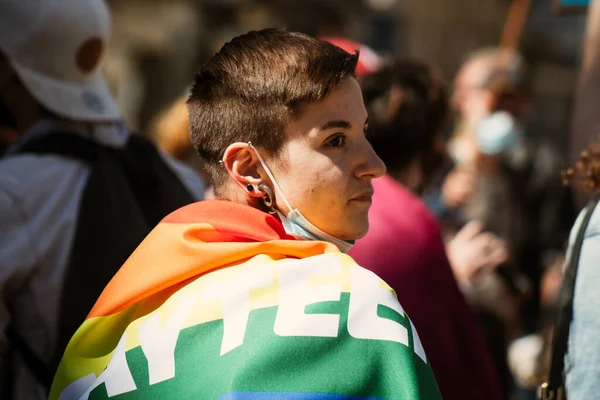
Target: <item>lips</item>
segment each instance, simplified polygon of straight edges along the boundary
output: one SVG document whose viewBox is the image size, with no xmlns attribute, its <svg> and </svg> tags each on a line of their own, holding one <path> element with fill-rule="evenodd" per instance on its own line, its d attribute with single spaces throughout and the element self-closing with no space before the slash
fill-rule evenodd
<svg viewBox="0 0 600 400">
<path fill-rule="evenodd" d="M 366 202 L 370 202 L 372 201 L 373 193 L 375 193 L 371 190 L 360 193 L 359 195 L 358 195 L 352 198 L 351 201 Z"/>
</svg>

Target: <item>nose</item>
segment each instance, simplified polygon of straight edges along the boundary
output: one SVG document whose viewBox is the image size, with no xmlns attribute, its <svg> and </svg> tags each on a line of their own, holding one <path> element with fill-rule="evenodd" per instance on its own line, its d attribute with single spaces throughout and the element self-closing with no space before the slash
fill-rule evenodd
<svg viewBox="0 0 600 400">
<path fill-rule="evenodd" d="M 365 143 L 363 157 L 362 156 L 363 161 L 356 170 L 356 177 L 360 179 L 361 178 L 369 178 L 373 179 L 378 178 L 384 175 L 386 171 L 386 167 L 384 163 L 375 152 L 369 142 L 365 138 L 364 143 Z"/>
</svg>

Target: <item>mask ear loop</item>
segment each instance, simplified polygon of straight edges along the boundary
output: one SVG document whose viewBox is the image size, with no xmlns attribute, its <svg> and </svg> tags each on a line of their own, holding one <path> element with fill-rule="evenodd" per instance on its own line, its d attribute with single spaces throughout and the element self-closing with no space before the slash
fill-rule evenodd
<svg viewBox="0 0 600 400">
<path fill-rule="evenodd" d="M 254 151 L 262 166 L 265 171 L 275 187 L 276 191 L 278 191 L 281 198 L 290 212 L 293 210 L 291 205 L 286 198 L 272 173 L 264 161 L 257 149 L 253 146 L 251 142 L 248 142 L 248 146 Z"/>
<path fill-rule="evenodd" d="M 293 209 L 291 205 L 283 193 L 274 176 L 264 161 L 264 160 L 256 148 L 252 144 L 250 141 L 246 143 L 255 153 L 261 165 L 274 185 L 276 191 L 279 192 L 280 196 L 284 203 L 287 207 L 289 211 L 292 211 Z M 266 206 L 275 210 L 275 197 L 273 191 L 265 184 L 260 184 L 258 188 L 263 190 L 271 199 L 272 206 L 270 206 L 265 203 Z M 220 166 L 224 164 L 224 160 L 220 160 L 219 162 Z M 233 155 L 229 156 L 232 157 Z"/>
</svg>

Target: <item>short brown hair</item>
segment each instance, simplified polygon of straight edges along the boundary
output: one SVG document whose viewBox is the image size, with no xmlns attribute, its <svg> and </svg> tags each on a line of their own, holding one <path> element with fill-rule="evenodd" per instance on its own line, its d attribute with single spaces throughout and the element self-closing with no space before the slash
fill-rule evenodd
<svg viewBox="0 0 600 400">
<path fill-rule="evenodd" d="M 321 100 L 346 77 L 353 76 L 358 58 L 358 54 L 350 54 L 331 44 L 300 33 L 290 32 L 284 29 L 272 28 L 259 31 L 253 31 L 233 39 L 203 65 L 197 73 L 187 102 L 190 120 L 190 134 L 193 145 L 205 162 L 207 170 L 217 193 L 226 180 L 228 172 L 218 164 L 227 148 L 233 142 L 251 142 L 271 155 L 277 155 L 284 142 L 284 129 L 288 122 L 297 115 L 302 105 Z"/>
</svg>

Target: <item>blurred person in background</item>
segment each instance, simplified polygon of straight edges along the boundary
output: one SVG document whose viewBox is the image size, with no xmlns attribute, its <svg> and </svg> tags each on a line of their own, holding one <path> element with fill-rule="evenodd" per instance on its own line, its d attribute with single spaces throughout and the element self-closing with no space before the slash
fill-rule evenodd
<svg viewBox="0 0 600 400">
<path fill-rule="evenodd" d="M 444 399 L 501 399 L 500 386 L 475 316 L 467 304 L 454 279 L 437 222 L 418 195 L 420 188 L 440 165 L 442 158 L 439 135 L 447 116 L 448 100 L 445 85 L 430 67 L 415 61 L 397 61 L 365 77 L 361 83 L 364 99 L 369 116 L 368 138 L 374 149 L 386 164 L 387 174 L 373 182 L 375 192 L 369 216 L 370 229 L 366 236 L 358 241 L 350 253 L 360 264 L 381 276 L 393 289 L 418 328 Z M 492 267 L 504 261 L 502 245 L 493 235 L 479 233 L 474 223 L 464 231 L 451 246 L 454 264 L 464 278 L 481 268 Z"/>
<path fill-rule="evenodd" d="M 561 303 L 565 304 L 563 295 L 571 293 L 571 316 L 567 315 L 566 322 L 569 326 L 566 350 L 564 357 L 564 381 L 568 399 L 573 400 L 593 399 L 597 397 L 597 384 L 600 380 L 600 344 L 598 340 L 600 336 L 600 297 L 597 292 L 600 282 L 600 209 L 597 204 L 600 186 L 600 138 L 595 138 L 589 147 L 583 153 L 578 163 L 566 172 L 566 183 L 575 184 L 594 196 L 586 209 L 582 210 L 572 229 L 567 254 L 567 259 L 573 256 L 579 232 L 583 228 L 583 239 L 579 254 L 574 284 L 574 292 L 570 293 L 571 287 L 561 287 Z M 588 207 L 593 207 L 586 226 L 583 226 Z M 565 271 L 566 275 L 572 271 Z"/>
<path fill-rule="evenodd" d="M 205 168 L 202 160 L 193 147 L 190 136 L 189 129 L 189 115 L 186 103 L 187 96 L 178 98 L 168 107 L 160 113 L 150 122 L 149 133 L 159 149 L 176 159 L 181 161 L 193 168 L 196 172 L 202 176 L 205 182 L 210 182 L 210 177 Z M 212 191 L 208 186 L 207 193 Z"/>
<path fill-rule="evenodd" d="M 71 340 L 52 386 L 51 400 L 110 395 L 126 398 L 296 399 L 305 398 L 405 399 L 437 400 L 441 397 L 428 359 L 414 327 L 391 290 L 378 276 L 356 264 L 346 253 L 367 231 L 373 180 L 386 171 L 365 136 L 367 116 L 360 88 L 354 76 L 358 57 L 326 42 L 280 28 L 249 32 L 230 41 L 198 70 L 188 100 L 191 140 L 207 166 L 218 200 L 208 200 L 178 209 L 159 224 L 138 247 L 103 292 L 90 315 Z"/>
<path fill-rule="evenodd" d="M 529 78 L 524 60 L 515 50 L 493 48 L 477 51 L 463 64 L 456 77 L 452 104 L 458 115 L 458 128 L 450 140 L 448 148 L 453 161 L 453 168 L 444 178 L 437 193 L 427 193 L 428 203 L 443 222 L 445 234 L 450 237 L 469 221 L 480 220 L 485 231 L 494 233 L 506 242 L 509 258 L 502 266 L 479 275 L 465 292 L 480 314 L 498 368 L 507 388 L 512 385 L 506 359 L 506 349 L 509 342 L 516 337 L 533 332 L 540 328 L 542 322 L 540 306 L 540 283 L 544 274 L 559 267 L 574 212 L 569 191 L 563 188 L 560 178 L 563 160 L 550 143 L 542 138 L 534 140 L 527 132 L 527 123 L 530 113 Z"/>
<path fill-rule="evenodd" d="M 458 115 L 458 128 L 449 143 L 449 151 L 456 166 L 456 173 L 464 172 L 469 166 L 478 165 L 491 172 L 498 164 L 518 175 L 528 208 L 539 211 L 534 220 L 538 246 L 546 265 L 551 265 L 565 243 L 565 235 L 573 221 L 569 192 L 563 189 L 560 179 L 560 172 L 564 165 L 563 159 L 549 142 L 543 138 L 534 139 L 526 130 L 532 107 L 529 91 L 530 78 L 525 60 L 514 50 L 492 48 L 478 51 L 469 57 L 457 74 L 452 104 Z M 466 202 L 473 186 L 474 179 L 456 179 L 464 184 L 452 184 L 454 176 L 447 176 L 442 196 L 449 207 L 458 206 Z"/>
<path fill-rule="evenodd" d="M 160 113 L 151 121 L 149 131 L 151 136 L 159 149 L 176 159 L 186 164 L 199 174 L 207 184 L 204 193 L 204 199 L 214 199 L 213 187 L 210 183 L 210 176 L 207 172 L 203 161 L 193 147 L 190 136 L 189 129 L 189 116 L 185 98 L 179 98 L 166 109 Z"/>
<path fill-rule="evenodd" d="M 442 188 L 442 199 L 447 208 L 459 207 L 471 200 L 477 176 L 474 172 L 478 170 L 489 176 L 508 175 L 516 192 L 522 192 L 521 198 L 515 199 L 529 216 L 526 226 L 513 232 L 519 238 L 518 231 L 529 231 L 529 236 L 533 237 L 532 249 L 527 252 L 534 262 L 525 262 L 536 267 L 552 267 L 564 248 L 569 229 L 574 219 L 574 212 L 569 191 L 565 190 L 560 179 L 560 173 L 564 165 L 564 160 L 550 143 L 542 137 L 537 139 L 528 134 L 527 125 L 532 106 L 529 91 L 530 80 L 526 64 L 522 57 L 513 50 L 492 48 L 477 51 L 466 61 L 456 77 L 452 103 L 459 116 L 458 129 L 450 140 L 448 148 L 455 165 L 454 174 L 448 174 Z"/>
<path fill-rule="evenodd" d="M 47 397 L 54 366 L 72 333 L 63 330 L 74 318 L 78 327 L 93 304 L 66 294 L 67 290 L 78 287 L 79 292 L 94 292 L 94 283 L 69 277 L 82 276 L 93 277 L 106 271 L 106 282 L 121 264 L 103 264 L 101 260 L 127 256 L 140 242 L 127 233 L 111 238 L 103 234 L 114 222 L 115 216 L 104 214 L 100 211 L 115 205 L 97 203 L 98 211 L 87 207 L 95 201 L 111 203 L 103 195 L 116 192 L 115 204 L 130 197 L 120 193 L 122 186 L 112 188 L 132 173 L 144 187 L 131 189 L 138 193 L 144 193 L 126 213 L 134 215 L 155 207 L 158 219 L 173 210 L 157 206 L 171 201 L 179 206 L 202 198 L 203 183 L 192 171 L 169 158 L 159 155 L 149 142 L 140 139 L 134 140 L 122 122 L 120 113 L 100 73 L 99 69 L 110 32 L 109 15 L 103 0 L 76 0 L 36 1 L 6 0 L 0 3 L 0 139 L 5 152 L 0 164 L 0 396 L 4 399 L 41 399 Z M 159 179 L 178 191 L 168 192 L 169 201 L 153 196 L 154 185 Z M 116 169 L 106 176 L 100 174 L 102 165 L 115 164 L 107 159 L 123 161 L 123 171 Z M 103 176 L 108 180 L 90 192 L 91 184 Z M 107 243 L 128 237 L 135 243 Z M 137 227 L 128 226 L 134 233 Z M 79 307 L 76 314 L 71 307 Z"/>
<path fill-rule="evenodd" d="M 166 153 L 180 160 L 189 160 L 191 151 L 197 157 L 192 145 L 189 133 L 189 116 L 186 103 L 187 96 L 175 100 L 172 104 L 156 116 L 154 120 L 151 124 L 150 133 L 158 147 Z"/>
</svg>

